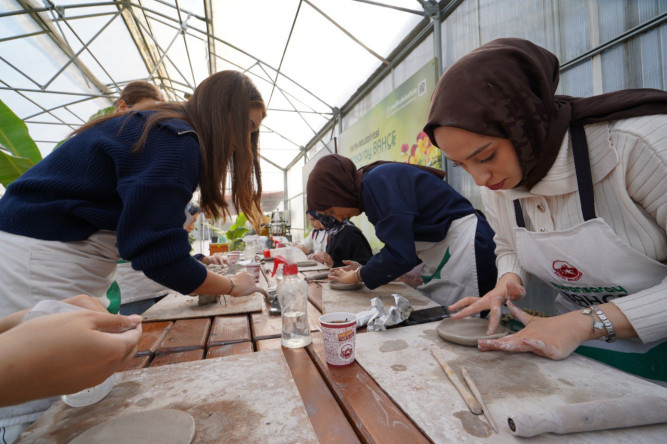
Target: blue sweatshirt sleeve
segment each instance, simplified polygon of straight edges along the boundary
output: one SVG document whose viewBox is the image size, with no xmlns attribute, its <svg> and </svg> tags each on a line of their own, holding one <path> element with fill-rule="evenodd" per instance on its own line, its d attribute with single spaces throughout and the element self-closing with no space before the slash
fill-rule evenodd
<svg viewBox="0 0 667 444">
<path fill-rule="evenodd" d="M 118 248 L 122 257 L 132 261 L 133 269 L 142 270 L 150 279 L 184 294 L 190 294 L 205 281 L 207 273 L 205 266 L 191 256 L 187 232 L 183 227 L 185 216 L 184 210 L 199 182 L 200 166 L 198 142 L 194 134 L 178 135 L 166 128 L 156 127 L 151 133 L 143 149 L 132 162 L 118 162 L 118 184 L 117 191 L 124 203 L 117 229 Z"/>
<path fill-rule="evenodd" d="M 391 281 L 410 270 L 420 262 L 416 253 L 413 227 L 418 211 L 413 187 L 402 187 L 393 175 L 369 174 L 363 178 L 361 194 L 366 214 L 375 227 L 376 235 L 385 245 L 380 252 L 372 257 L 360 271 L 362 279 L 368 288 L 373 289 Z"/>
</svg>

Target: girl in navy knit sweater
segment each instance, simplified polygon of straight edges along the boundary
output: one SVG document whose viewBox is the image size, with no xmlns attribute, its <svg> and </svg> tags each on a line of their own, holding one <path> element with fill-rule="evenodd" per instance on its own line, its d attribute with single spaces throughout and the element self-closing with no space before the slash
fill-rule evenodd
<svg viewBox="0 0 667 444">
<path fill-rule="evenodd" d="M 187 102 L 154 104 L 142 109 L 100 118 L 83 126 L 66 142 L 10 185 L 0 202 L 0 241 L 5 251 L 0 260 L 0 316 L 33 306 L 43 299 L 63 299 L 79 293 L 102 297 L 113 280 L 116 262 L 121 258 L 131 261 L 134 269 L 142 270 L 152 280 L 182 293 L 246 295 L 255 291 L 254 278 L 245 272 L 228 278 L 207 271 L 205 266 L 191 256 L 187 233 L 183 226 L 186 216 L 184 210 L 196 188 L 200 188 L 202 210 L 215 217 L 229 215 L 225 196 L 227 176 L 231 175 L 232 198 L 234 205 L 254 222 L 259 222 L 261 185 L 258 149 L 259 127 L 266 113 L 260 93 L 245 75 L 234 71 L 223 71 L 210 76 L 197 87 Z"/>
</svg>

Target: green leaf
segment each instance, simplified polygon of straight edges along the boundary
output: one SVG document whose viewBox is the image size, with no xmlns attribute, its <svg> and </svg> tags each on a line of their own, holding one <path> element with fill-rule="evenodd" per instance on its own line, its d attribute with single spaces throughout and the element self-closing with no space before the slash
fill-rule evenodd
<svg viewBox="0 0 667 444">
<path fill-rule="evenodd" d="M 236 221 L 234 223 L 230 228 L 230 230 L 233 230 L 238 228 L 245 227 L 246 223 L 247 223 L 247 219 L 244 213 L 240 212 L 237 217 Z"/>
<path fill-rule="evenodd" d="M 2 150 L 0 150 L 0 182 L 5 187 L 22 175 L 26 171 L 35 164 L 32 160 L 23 157 L 13 156 Z"/>
<path fill-rule="evenodd" d="M 114 106 L 110 106 L 105 108 L 101 109 L 92 115 L 88 120 L 88 122 L 89 122 L 99 117 L 108 115 L 113 114 L 116 110 Z"/>
<path fill-rule="evenodd" d="M 0 144 L 10 153 L 15 157 L 29 159 L 34 165 L 42 159 L 41 154 L 36 144 L 31 137 L 25 124 L 22 120 L 0 100 Z"/>
</svg>

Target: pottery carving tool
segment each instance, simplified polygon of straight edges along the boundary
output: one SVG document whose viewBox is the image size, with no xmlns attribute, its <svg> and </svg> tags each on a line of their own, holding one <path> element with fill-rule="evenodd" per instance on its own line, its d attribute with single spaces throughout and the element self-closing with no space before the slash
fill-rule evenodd
<svg viewBox="0 0 667 444">
<path fill-rule="evenodd" d="M 549 432 L 561 434 L 647 425 L 667 422 L 667 398 L 654 396 L 632 396 L 620 398 L 601 400 L 557 406 L 551 406 L 547 409 L 532 408 L 510 415 L 507 419 L 508 425 L 515 436 L 530 437 Z"/>
<path fill-rule="evenodd" d="M 483 413 L 492 428 L 494 432 L 498 433 L 497 427 L 488 408 L 485 404 L 482 397 L 481 393 L 474 382 L 474 381 L 464 367 L 461 367 L 461 372 L 463 377 L 476 399 L 478 401 L 482 408 Z"/>
<path fill-rule="evenodd" d="M 443 370 L 449 379 L 458 391 L 466 403 L 470 411 L 474 414 L 478 415 L 482 414 L 482 408 L 475 398 L 473 396 L 461 383 L 454 372 L 444 360 L 432 349 L 432 354 Z"/>
</svg>

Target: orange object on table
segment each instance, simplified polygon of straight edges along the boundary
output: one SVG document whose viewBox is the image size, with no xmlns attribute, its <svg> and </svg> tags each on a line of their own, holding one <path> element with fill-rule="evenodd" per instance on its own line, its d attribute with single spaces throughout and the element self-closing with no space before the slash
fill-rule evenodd
<svg viewBox="0 0 667 444">
<path fill-rule="evenodd" d="M 212 243 L 210 244 L 209 245 L 209 254 L 212 255 L 216 253 L 227 252 L 229 251 L 229 245 L 226 243 L 218 243 L 216 244 Z"/>
</svg>

